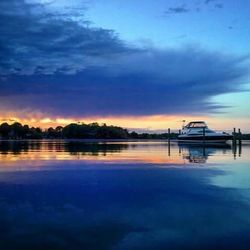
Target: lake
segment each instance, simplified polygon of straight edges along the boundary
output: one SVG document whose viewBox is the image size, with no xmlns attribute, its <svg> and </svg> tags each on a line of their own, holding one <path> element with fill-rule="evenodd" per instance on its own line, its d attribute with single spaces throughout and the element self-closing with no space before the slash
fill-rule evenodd
<svg viewBox="0 0 250 250">
<path fill-rule="evenodd" d="M 229 144 L 215 145 L 178 144 L 177 142 L 157 141 L 108 141 L 34 140 L 32 141 L 0 141 L 0 249 L 8 250 L 23 249 L 27 250 L 52 249 L 92 250 L 115 249 L 250 249 L 250 141 L 243 141 L 241 147 L 233 147 Z"/>
</svg>

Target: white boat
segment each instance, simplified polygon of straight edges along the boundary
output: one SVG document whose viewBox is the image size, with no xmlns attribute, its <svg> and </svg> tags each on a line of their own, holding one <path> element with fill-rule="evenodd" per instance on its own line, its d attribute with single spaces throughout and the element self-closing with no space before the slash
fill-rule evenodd
<svg viewBox="0 0 250 250">
<path fill-rule="evenodd" d="M 224 132 L 217 132 L 210 129 L 208 127 L 204 121 L 194 121 L 190 122 L 182 128 L 180 135 L 178 137 L 178 141 L 189 142 L 200 142 L 219 143 L 223 143 L 227 141 L 228 140 L 232 139 L 232 135 L 229 134 Z"/>
</svg>

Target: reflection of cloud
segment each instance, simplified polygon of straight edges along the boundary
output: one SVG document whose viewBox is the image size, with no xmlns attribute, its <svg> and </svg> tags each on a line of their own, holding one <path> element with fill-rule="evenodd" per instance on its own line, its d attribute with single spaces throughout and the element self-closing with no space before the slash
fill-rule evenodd
<svg viewBox="0 0 250 250">
<path fill-rule="evenodd" d="M 185 249 L 189 248 L 204 249 L 213 249 L 217 246 L 219 237 L 221 248 L 241 246 L 242 242 L 249 243 L 249 207 L 239 200 L 238 194 L 232 189 L 227 189 L 210 186 L 207 182 L 207 178 L 221 173 L 215 170 L 153 170 L 140 170 L 104 171 L 100 170 L 78 171 L 61 171 L 33 173 L 18 173 L 1 176 L 0 195 L 5 202 L 0 202 L 0 240 L 1 248 L 6 250 L 13 249 L 107 249 Z M 195 231 L 196 241 L 192 240 Z M 242 237 L 233 237 L 238 235 Z"/>
<path fill-rule="evenodd" d="M 11 205 L 5 204 L 0 204 L 0 211 L 2 212 L 0 216 L 1 222 L 1 229 L 4 229 L 0 236 L 1 244 L 0 242 L 1 248 L 6 250 L 13 249 L 53 249 L 57 250 L 70 249 L 108 249 L 115 245 L 117 241 L 121 240 L 128 232 L 135 229 L 121 222 L 113 222 L 107 223 L 101 218 L 88 217 L 83 210 L 69 204 L 59 208 L 47 206 L 37 208 L 30 203 L 17 205 L 14 209 Z M 96 222 L 96 219 L 101 219 Z"/>
</svg>

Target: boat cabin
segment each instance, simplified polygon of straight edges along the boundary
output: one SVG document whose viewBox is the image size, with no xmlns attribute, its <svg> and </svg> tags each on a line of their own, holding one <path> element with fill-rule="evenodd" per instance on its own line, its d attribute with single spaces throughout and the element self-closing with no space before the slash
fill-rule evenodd
<svg viewBox="0 0 250 250">
<path fill-rule="evenodd" d="M 207 126 L 205 122 L 203 121 L 196 121 L 194 122 L 190 122 L 185 126 L 183 127 L 188 128 L 207 128 Z"/>
<path fill-rule="evenodd" d="M 205 131 L 206 135 L 208 133 L 214 133 L 214 131 L 208 128 L 207 124 L 203 121 L 192 121 L 194 122 L 190 122 L 185 126 L 183 128 L 181 134 L 196 135 L 200 134 L 201 136 Z"/>
</svg>

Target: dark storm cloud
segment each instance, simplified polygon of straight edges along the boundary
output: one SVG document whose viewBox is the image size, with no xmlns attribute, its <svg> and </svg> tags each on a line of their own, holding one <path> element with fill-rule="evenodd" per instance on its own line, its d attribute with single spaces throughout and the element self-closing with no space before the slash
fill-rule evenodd
<svg viewBox="0 0 250 250">
<path fill-rule="evenodd" d="M 206 51 L 195 47 L 188 47 L 180 49 L 133 48 L 127 45 L 116 36 L 113 31 L 90 27 L 84 23 L 68 19 L 51 17 L 50 13 L 46 12 L 42 5 L 29 5 L 22 1 L 0 1 L 1 12 L 0 21 L 5 24 L 0 27 L 2 33 L 0 47 L 1 52 L 0 69 L 2 76 L 0 80 L 0 103 L 4 110 L 25 114 L 29 111 L 36 112 L 42 112 L 49 115 L 66 117 L 120 115 L 187 114 L 207 113 L 217 111 L 221 106 L 209 102 L 210 98 L 216 95 L 240 90 L 239 80 L 247 76 L 247 71 L 243 64 L 245 59 L 219 53 Z"/>
<path fill-rule="evenodd" d="M 208 102 L 210 97 L 220 94 L 237 91 L 235 82 L 247 73 L 245 68 L 241 66 L 243 59 L 210 53 L 194 48 L 188 48 L 181 50 L 161 50 L 149 49 L 145 51 L 119 57 L 117 60 L 107 61 L 104 67 L 87 67 L 76 74 L 63 74 L 23 76 L 12 76 L 7 80 L 1 82 L 1 99 L 4 104 L 15 110 L 24 110 L 29 107 L 57 116 L 121 115 L 151 115 L 155 114 L 200 113 L 200 109 L 204 113 L 213 112 L 221 107 Z"/>
<path fill-rule="evenodd" d="M 128 52 L 129 49 L 122 43 L 112 30 L 108 30 L 99 28 L 91 28 L 84 22 L 78 22 L 68 18 L 64 18 L 59 14 L 51 13 L 45 10 L 43 5 L 39 4 L 28 4 L 21 0 L 4 0 L 0 2 L 0 23 L 5 25 L 0 25 L 0 50 L 1 54 L 0 65 L 0 69 L 1 75 L 7 75 L 12 73 L 25 74 L 31 74 L 37 71 L 43 73 L 53 73 L 62 67 L 64 68 L 64 72 L 73 73 L 82 69 L 98 57 L 111 57 L 121 53 Z"/>
</svg>

